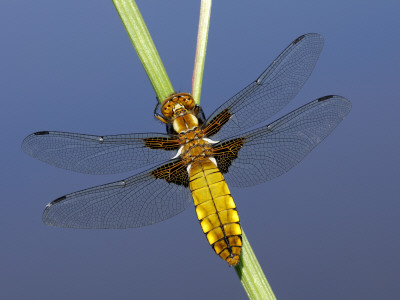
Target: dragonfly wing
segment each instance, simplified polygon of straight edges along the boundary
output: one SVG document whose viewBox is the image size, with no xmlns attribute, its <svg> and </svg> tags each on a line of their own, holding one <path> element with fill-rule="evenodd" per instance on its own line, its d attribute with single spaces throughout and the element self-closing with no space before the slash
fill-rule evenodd
<svg viewBox="0 0 400 300">
<path fill-rule="evenodd" d="M 208 136 L 214 136 L 213 140 L 222 140 L 240 132 L 266 120 L 278 112 L 294 98 L 310 75 L 317 61 L 323 46 L 323 37 L 318 34 L 312 33 L 301 36 L 291 43 L 257 79 L 226 102 L 215 111 L 208 119 L 204 127 L 205 131 Z"/>
<path fill-rule="evenodd" d="M 326 137 L 327 137 L 349 112 L 352 104 L 345 98 L 338 96 L 326 96 L 313 101 L 284 116 L 271 124 L 232 138 L 227 141 L 221 142 L 215 146 L 214 153 L 218 166 L 226 179 L 229 185 L 240 187 L 252 186 L 270 180 L 283 174 L 300 162 L 306 155 Z"/>
<path fill-rule="evenodd" d="M 42 219 L 44 223 L 51 226 L 79 228 L 128 228 L 145 226 L 165 220 L 185 210 L 191 202 L 188 186 L 189 181 L 185 165 L 179 159 L 154 168 L 120 181 L 91 188 L 66 195 L 55 200 L 46 206 Z"/>
<path fill-rule="evenodd" d="M 167 160 L 173 157 L 179 148 L 179 141 L 168 135 L 155 133 L 137 134 L 129 134 L 102 136 L 50 131 L 43 131 L 32 134 L 25 138 L 22 144 L 22 150 L 33 157 L 54 166 L 82 173 L 93 174 L 110 174 L 124 172 L 152 164 L 156 164 Z"/>
</svg>

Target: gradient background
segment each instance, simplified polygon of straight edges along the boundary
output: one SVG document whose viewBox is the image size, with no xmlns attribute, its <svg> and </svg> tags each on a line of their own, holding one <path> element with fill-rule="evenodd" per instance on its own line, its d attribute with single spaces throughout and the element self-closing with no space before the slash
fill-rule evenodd
<svg viewBox="0 0 400 300">
<path fill-rule="evenodd" d="M 339 127 L 299 165 L 286 174 L 270 182 L 249 189 L 232 189 L 245 231 L 278 299 L 398 299 L 400 292 L 400 228 L 399 139 L 400 1 L 256 1 L 214 1 L 203 86 L 202 103 L 207 116 L 222 103 L 257 77 L 293 39 L 304 33 L 319 32 L 325 36 L 325 47 L 314 72 L 298 96 L 279 116 L 323 95 L 340 94 L 351 100 L 354 108 Z M 38 130 L 55 130 L 105 135 L 136 132 L 164 131 L 164 127 L 152 117 L 155 95 L 111 1 L 88 0 L 46 1 L 21 0 L 0 2 L 1 62 L 0 76 L 1 130 L 4 137 L 1 142 L 0 275 L 0 299 L 246 299 L 245 294 L 235 273 L 210 249 L 197 221 L 193 207 L 166 222 L 138 229 L 118 230 L 81 230 L 50 228 L 41 223 L 41 214 L 47 203 L 64 194 L 123 178 L 129 175 L 105 176 L 83 175 L 51 167 L 24 154 L 19 148 L 24 137 Z M 152 1 L 137 1 L 176 91 L 190 91 L 200 1 Z"/>
</svg>

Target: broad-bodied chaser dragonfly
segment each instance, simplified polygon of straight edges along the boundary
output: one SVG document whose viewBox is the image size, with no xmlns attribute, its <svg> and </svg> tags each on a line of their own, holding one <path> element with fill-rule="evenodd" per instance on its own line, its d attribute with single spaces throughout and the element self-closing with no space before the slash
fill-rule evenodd
<svg viewBox="0 0 400 300">
<path fill-rule="evenodd" d="M 35 158 L 57 167 L 87 174 L 107 174 L 124 172 L 151 165 L 146 171 L 138 173 L 126 179 L 76 192 L 60 197 L 46 206 L 43 215 L 43 223 L 54 226 L 78 228 L 122 228 L 139 227 L 163 221 L 183 211 L 189 206 L 191 193 L 202 229 L 214 251 L 230 265 L 238 264 L 242 245 L 239 216 L 228 186 L 245 187 L 256 185 L 272 179 L 286 172 L 298 163 L 338 125 L 351 109 L 351 103 L 343 97 L 331 95 L 319 98 L 299 108 L 271 123 L 255 129 L 250 128 L 266 120 L 278 112 L 294 98 L 312 72 L 323 46 L 322 35 L 312 33 L 300 36 L 287 47 L 257 79 L 226 102 L 207 118 L 189 93 L 174 93 L 162 102 L 159 113 L 156 105 L 155 117 L 166 124 L 167 134 L 155 133 L 129 134 L 101 136 L 49 131 L 42 131 L 29 135 L 22 143 L 23 151 Z"/>
</svg>

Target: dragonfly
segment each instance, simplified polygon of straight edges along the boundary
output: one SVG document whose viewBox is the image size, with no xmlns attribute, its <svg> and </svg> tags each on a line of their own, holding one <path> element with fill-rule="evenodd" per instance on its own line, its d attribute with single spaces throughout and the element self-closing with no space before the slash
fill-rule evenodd
<svg viewBox="0 0 400 300">
<path fill-rule="evenodd" d="M 237 209 L 228 186 L 237 187 L 249 187 L 268 181 L 285 173 L 297 164 L 337 126 L 350 111 L 351 103 L 343 97 L 335 95 L 324 96 L 308 103 L 270 123 L 268 119 L 280 111 L 296 96 L 314 68 L 323 46 L 323 37 L 315 33 L 301 35 L 289 45 L 258 78 L 227 101 L 206 118 L 201 106 L 197 105 L 190 93 L 175 93 L 156 106 L 154 113 L 156 119 L 166 124 L 166 133 L 139 133 L 102 136 L 52 131 L 40 131 L 27 136 L 22 143 L 22 150 L 33 157 L 56 167 L 88 174 L 111 174 L 141 169 L 128 178 L 65 195 L 49 203 L 43 212 L 42 219 L 45 224 L 59 227 L 108 229 L 141 227 L 168 219 L 183 211 L 193 202 L 202 229 L 214 252 L 231 266 L 238 265 L 242 246 L 242 231 Z"/>
</svg>

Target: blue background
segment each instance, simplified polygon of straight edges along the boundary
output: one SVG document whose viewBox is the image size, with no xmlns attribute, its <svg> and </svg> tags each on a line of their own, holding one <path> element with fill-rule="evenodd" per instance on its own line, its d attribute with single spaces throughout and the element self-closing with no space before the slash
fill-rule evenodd
<svg viewBox="0 0 400 300">
<path fill-rule="evenodd" d="M 55 130 L 105 135 L 121 133 L 161 131 L 166 129 L 151 116 L 156 103 L 155 95 L 112 2 L 95 0 L 37 1 L 20 0 L 0 2 L 1 61 L 0 78 L 1 149 L 0 268 L 0 299 L 244 299 L 246 295 L 234 271 L 212 252 L 198 224 L 193 207 L 165 222 L 139 229 L 117 230 L 77 230 L 46 227 L 40 219 L 46 203 L 64 194 L 125 177 L 128 175 L 106 176 L 83 175 L 51 167 L 24 154 L 19 148 L 23 138 L 34 131 Z M 325 46 L 315 70 L 298 96 L 279 116 L 321 96 L 339 93 L 352 101 L 353 109 L 339 127 L 300 164 L 286 174 L 270 182 L 248 189 L 232 189 L 245 231 L 278 299 L 398 299 L 400 292 L 400 231 L 399 136 L 400 5 L 398 1 L 262 1 L 214 1 L 201 102 L 207 115 L 239 90 L 256 78 L 292 40 L 304 33 L 317 32 L 325 36 Z M 137 1 L 176 91 L 190 91 L 200 1 L 152 1 Z"/>
</svg>

